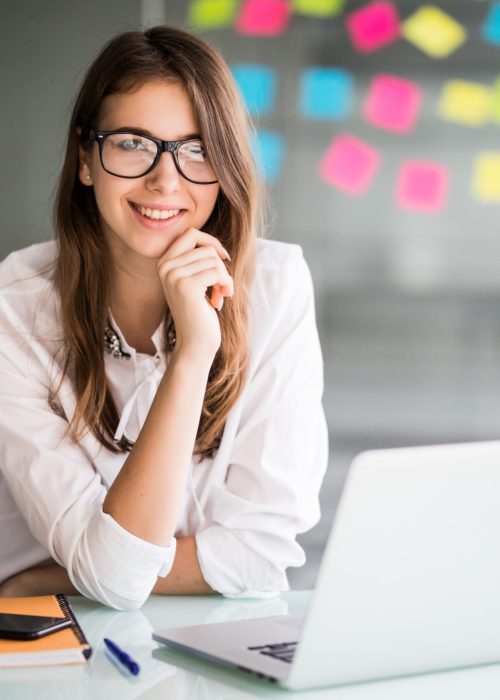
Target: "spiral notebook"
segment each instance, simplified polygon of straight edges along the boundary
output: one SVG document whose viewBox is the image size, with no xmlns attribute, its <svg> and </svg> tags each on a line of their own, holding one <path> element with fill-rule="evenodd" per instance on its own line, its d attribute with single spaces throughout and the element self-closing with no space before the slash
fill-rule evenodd
<svg viewBox="0 0 500 700">
<path fill-rule="evenodd" d="M 82 630 L 66 597 L 62 594 L 42 596 L 9 598 L 0 598 L 0 612 L 67 618 L 72 619 L 72 626 L 66 628 L 35 640 L 23 641 L 0 639 L 0 667 L 43 666 L 66 664 L 82 664 L 91 656 L 91 648 Z"/>
</svg>

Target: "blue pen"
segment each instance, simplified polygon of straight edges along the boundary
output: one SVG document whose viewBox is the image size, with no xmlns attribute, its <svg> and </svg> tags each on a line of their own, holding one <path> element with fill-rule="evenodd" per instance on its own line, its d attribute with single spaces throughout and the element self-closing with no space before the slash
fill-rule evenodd
<svg viewBox="0 0 500 700">
<path fill-rule="evenodd" d="M 134 675 L 139 674 L 140 670 L 139 664 L 135 661 L 124 651 L 117 646 L 114 642 L 107 638 L 104 638 L 103 640 L 107 648 L 112 655 L 125 667 Z"/>
</svg>

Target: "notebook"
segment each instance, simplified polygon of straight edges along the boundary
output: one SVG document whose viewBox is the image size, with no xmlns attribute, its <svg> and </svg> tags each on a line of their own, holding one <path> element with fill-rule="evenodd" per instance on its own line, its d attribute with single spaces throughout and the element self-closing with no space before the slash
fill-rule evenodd
<svg viewBox="0 0 500 700">
<path fill-rule="evenodd" d="M 72 620 L 72 626 L 53 633 L 36 640 L 23 641 L 0 639 L 0 667 L 42 666 L 65 664 L 82 664 L 91 656 L 91 648 L 82 630 L 66 597 L 62 594 L 41 596 L 9 598 L 0 598 L 0 612 L 67 618 Z"/>
</svg>

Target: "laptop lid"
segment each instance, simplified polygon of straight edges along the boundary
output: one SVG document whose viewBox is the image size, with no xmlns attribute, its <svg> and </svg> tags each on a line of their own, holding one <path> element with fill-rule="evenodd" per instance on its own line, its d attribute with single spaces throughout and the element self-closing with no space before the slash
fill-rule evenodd
<svg viewBox="0 0 500 700">
<path fill-rule="evenodd" d="M 300 642 L 284 685 L 296 689 L 340 683 L 347 683 L 500 661 L 500 531 L 500 442 L 489 442 L 373 451 L 359 455 L 351 466 L 319 573 L 315 591 L 301 631 Z"/>
</svg>

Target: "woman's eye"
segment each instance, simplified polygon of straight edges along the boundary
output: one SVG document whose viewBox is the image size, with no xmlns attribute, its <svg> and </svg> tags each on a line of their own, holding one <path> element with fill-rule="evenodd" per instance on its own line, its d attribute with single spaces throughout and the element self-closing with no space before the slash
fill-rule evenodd
<svg viewBox="0 0 500 700">
<path fill-rule="evenodd" d="M 136 150 L 143 150 L 146 146 L 141 140 L 137 139 L 128 139 L 122 141 L 118 144 L 120 148 L 131 151 Z"/>
<path fill-rule="evenodd" d="M 206 156 L 206 152 L 203 144 L 199 143 L 194 143 L 190 144 L 186 144 L 183 151 L 186 157 L 200 159 L 204 159 Z"/>
</svg>

